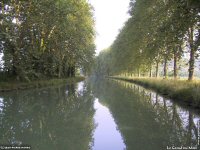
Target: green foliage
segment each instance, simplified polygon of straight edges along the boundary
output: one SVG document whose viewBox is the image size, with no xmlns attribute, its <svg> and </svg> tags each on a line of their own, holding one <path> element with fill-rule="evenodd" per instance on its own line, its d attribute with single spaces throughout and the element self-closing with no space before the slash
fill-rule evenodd
<svg viewBox="0 0 200 150">
<path fill-rule="evenodd" d="M 118 75 L 122 73 L 144 74 L 152 70 L 152 66 L 160 66 L 158 65 L 165 62 L 165 70 L 167 69 L 166 66 L 168 61 L 174 61 L 174 77 L 177 78 L 177 72 L 178 68 L 177 63 L 182 58 L 184 53 L 189 49 L 190 55 L 190 61 L 189 66 L 191 74 L 193 77 L 194 65 L 195 60 L 194 57 L 197 53 L 199 45 L 200 37 L 199 23 L 200 19 L 198 7 L 191 7 L 189 2 L 185 0 L 181 1 L 172 0 L 172 1 L 164 0 L 166 1 L 154 0 L 137 0 L 135 1 L 131 0 L 129 14 L 130 12 L 130 17 L 120 32 L 113 44 L 111 45 L 109 53 L 104 51 L 97 59 L 106 60 L 101 62 L 99 66 L 106 66 L 110 70 L 109 72 L 113 75 Z"/>
<path fill-rule="evenodd" d="M 5 92 L 15 90 L 20 90 L 33 88 L 37 88 L 51 86 L 63 84 L 66 84 L 79 82 L 85 79 L 83 78 L 85 77 L 78 76 L 80 77 L 76 77 L 64 79 L 53 79 L 33 81 L 26 83 L 28 82 L 14 81 L 10 81 L 0 82 L 0 92 Z"/>
<path fill-rule="evenodd" d="M 21 80 L 31 80 L 36 78 L 48 76 L 49 77 L 66 77 L 74 76 L 76 68 L 84 68 L 85 71 L 89 70 L 91 64 L 94 56 L 94 22 L 91 7 L 86 0 L 77 1 L 73 0 L 40 0 L 42 1 L 32 0 L 25 1 L 19 0 L 15 1 L 11 0 L 0 2 L 1 11 L 0 12 L 1 17 L 0 20 L 0 37 L 1 53 L 3 53 L 4 68 L 4 72 L 13 76 Z"/>
<path fill-rule="evenodd" d="M 133 78 L 117 77 L 113 77 L 113 78 L 122 80 L 139 84 L 152 89 L 167 97 L 172 98 L 175 100 L 176 100 L 185 105 L 188 105 L 194 108 L 199 108 L 200 106 L 200 92 L 199 94 L 200 88 L 200 82 L 198 81 L 189 82 L 185 80 L 174 80 L 170 79 L 166 80 L 162 79 L 144 78 Z"/>
</svg>

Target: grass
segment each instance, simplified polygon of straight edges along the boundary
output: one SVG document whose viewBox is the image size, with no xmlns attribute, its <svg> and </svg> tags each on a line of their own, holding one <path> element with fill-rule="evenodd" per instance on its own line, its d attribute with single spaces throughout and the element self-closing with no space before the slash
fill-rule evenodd
<svg viewBox="0 0 200 150">
<path fill-rule="evenodd" d="M 61 79 L 54 79 L 42 80 L 27 82 L 12 81 L 4 82 L 0 82 L 0 92 L 3 92 L 15 90 L 20 90 L 34 88 L 38 88 L 42 87 L 51 86 L 62 84 L 71 83 L 79 82 L 85 79 L 84 77 L 79 76 L 77 77 Z"/>
<path fill-rule="evenodd" d="M 200 81 L 197 80 L 189 82 L 190 81 L 184 80 L 165 79 L 147 78 L 138 78 L 120 77 L 110 77 L 112 78 L 130 82 L 135 83 L 142 86 L 155 90 L 155 91 L 164 96 L 172 99 L 173 100 L 183 104 L 191 107 L 195 109 L 199 109 L 200 107 Z"/>
</svg>

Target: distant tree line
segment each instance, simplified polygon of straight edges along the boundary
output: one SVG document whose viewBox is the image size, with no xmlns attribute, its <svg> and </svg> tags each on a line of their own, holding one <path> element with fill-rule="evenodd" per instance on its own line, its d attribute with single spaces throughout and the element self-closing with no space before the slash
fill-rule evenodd
<svg viewBox="0 0 200 150">
<path fill-rule="evenodd" d="M 195 63 L 196 58 L 198 58 L 200 50 L 200 1 L 196 0 L 130 0 L 130 7 L 129 11 L 130 17 L 122 29 L 114 42 L 110 48 L 100 53 L 96 60 L 95 70 L 97 74 L 106 75 L 118 75 L 124 73 L 128 73 L 139 77 L 141 74 L 152 77 L 152 70 L 155 69 L 155 75 L 157 78 L 160 64 L 163 66 L 163 74 L 164 78 L 167 78 L 169 61 L 173 61 L 173 75 L 176 79 L 178 75 L 178 63 L 185 54 L 188 53 L 188 80 L 193 80 Z"/>
<path fill-rule="evenodd" d="M 94 44 L 94 22 L 92 14 L 92 9 L 86 0 L 25 0 L 0 0 L 0 51 L 3 63 L 1 67 L 1 71 L 8 76 L 14 77 L 19 80 L 30 80 L 45 77 L 68 77 L 75 76 L 75 72 L 76 68 L 81 68 L 83 72 L 88 72 L 93 61 L 95 45 Z"/>
</svg>

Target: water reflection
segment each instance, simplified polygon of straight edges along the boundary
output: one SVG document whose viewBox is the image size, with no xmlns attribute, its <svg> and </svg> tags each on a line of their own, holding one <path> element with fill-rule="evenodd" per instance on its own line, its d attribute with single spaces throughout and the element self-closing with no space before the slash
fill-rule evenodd
<svg viewBox="0 0 200 150">
<path fill-rule="evenodd" d="M 100 80 L 102 81 L 98 81 L 92 82 L 92 88 L 94 92 L 95 97 L 99 98 L 99 102 L 103 104 L 108 107 L 124 139 L 124 142 L 128 150 L 136 150 L 140 149 L 145 150 L 156 150 L 167 149 L 167 147 L 176 146 L 184 146 L 189 149 L 188 146 L 192 146 L 197 150 L 198 136 L 198 125 L 197 125 L 200 120 L 199 116 L 194 114 L 190 111 L 184 109 L 178 106 L 169 100 L 164 98 L 160 96 L 156 93 L 145 89 L 141 87 L 127 82 L 120 81 Z"/>
<path fill-rule="evenodd" d="M 169 100 L 162 97 L 156 93 L 145 89 L 139 86 L 127 82 L 108 80 L 98 80 L 96 81 L 90 81 L 86 84 L 82 82 L 78 84 L 73 84 L 62 86 L 41 89 L 7 93 L 1 94 L 0 99 L 0 144 L 26 144 L 31 145 L 33 150 L 86 150 L 90 149 L 97 150 L 120 150 L 124 149 L 131 150 L 157 150 L 166 149 L 172 146 L 196 146 L 198 141 L 198 124 L 200 117 L 192 112 L 184 109 Z"/>
<path fill-rule="evenodd" d="M 95 122 L 97 125 L 97 127 L 94 133 L 94 145 L 92 149 L 95 150 L 121 150 L 125 149 L 125 145 L 124 145 L 122 137 L 120 133 L 117 129 L 116 123 L 115 123 L 113 118 L 109 111 L 109 109 L 98 102 L 98 99 L 96 99 L 95 102 L 94 107 L 96 110 L 95 117 L 94 115 Z"/>
<path fill-rule="evenodd" d="M 38 90 L 32 90 L 17 92 L 8 93 L 1 96 L 0 101 L 0 143 L 5 144 L 26 144 L 31 145 L 34 150 L 76 150 L 87 150 L 91 148 L 92 135 L 94 128 L 94 123 L 93 119 L 94 111 L 93 105 L 94 101 L 93 97 L 91 94 L 91 90 L 82 83 L 77 86 L 73 84 L 59 87 L 55 87 L 42 89 Z"/>
</svg>

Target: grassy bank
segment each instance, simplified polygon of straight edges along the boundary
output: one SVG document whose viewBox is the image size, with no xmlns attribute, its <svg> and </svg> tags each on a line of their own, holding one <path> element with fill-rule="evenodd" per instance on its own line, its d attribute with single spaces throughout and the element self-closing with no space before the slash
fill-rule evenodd
<svg viewBox="0 0 200 150">
<path fill-rule="evenodd" d="M 198 81 L 194 81 L 190 82 L 186 80 L 182 80 L 164 79 L 146 78 L 137 78 L 119 77 L 110 77 L 112 78 L 130 82 L 138 84 L 151 89 L 166 97 L 170 98 L 173 100 L 178 102 L 196 109 L 199 109 L 200 107 L 200 82 Z"/>
<path fill-rule="evenodd" d="M 5 82 L 0 82 L 0 92 L 3 92 L 15 90 L 20 90 L 34 88 L 38 88 L 42 87 L 51 86 L 62 84 L 73 83 L 79 82 L 85 79 L 84 77 L 78 76 L 78 77 L 62 79 L 54 79 L 42 80 L 27 82 L 19 82 L 15 81 Z"/>
</svg>

